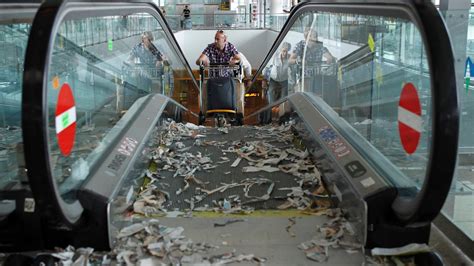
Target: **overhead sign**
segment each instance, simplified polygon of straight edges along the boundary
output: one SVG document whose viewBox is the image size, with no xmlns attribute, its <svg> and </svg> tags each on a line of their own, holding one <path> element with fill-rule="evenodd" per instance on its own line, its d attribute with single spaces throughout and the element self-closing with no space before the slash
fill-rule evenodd
<svg viewBox="0 0 474 266">
<path fill-rule="evenodd" d="M 68 83 L 64 83 L 60 90 L 58 97 L 55 115 L 55 122 L 56 134 L 58 143 L 61 153 L 65 156 L 69 156 L 71 152 L 74 145 L 75 136 L 76 130 L 76 110 L 74 98 L 72 91 Z"/>
<path fill-rule="evenodd" d="M 422 129 L 421 106 L 416 87 L 411 83 L 406 83 L 403 88 L 401 93 L 400 98 L 398 109 L 398 121 L 399 133 L 402 145 L 405 151 L 409 154 L 411 154 L 415 152 L 418 146 L 421 135 Z"/>
</svg>

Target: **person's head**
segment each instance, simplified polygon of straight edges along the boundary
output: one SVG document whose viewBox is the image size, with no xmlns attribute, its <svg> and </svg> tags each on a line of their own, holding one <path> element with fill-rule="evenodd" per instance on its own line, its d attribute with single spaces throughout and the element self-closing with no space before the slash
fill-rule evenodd
<svg viewBox="0 0 474 266">
<path fill-rule="evenodd" d="M 218 30 L 215 35 L 215 39 L 214 39 L 216 47 L 219 49 L 223 50 L 227 41 L 227 37 L 224 31 L 222 30 Z"/>
<path fill-rule="evenodd" d="M 185 5 L 185 9 L 188 9 L 188 5 Z"/>
<path fill-rule="evenodd" d="M 318 34 L 316 30 L 311 28 L 312 27 L 305 27 L 304 32 L 304 36 L 306 40 L 309 47 L 311 47 L 315 45 L 317 43 L 318 39 Z"/>
<path fill-rule="evenodd" d="M 291 44 L 287 42 L 283 42 L 280 47 L 280 52 L 283 57 L 286 57 L 291 49 Z"/>
<path fill-rule="evenodd" d="M 148 31 L 147 31 L 143 33 L 142 32 L 141 39 L 142 43 L 148 48 L 149 48 L 151 44 L 154 39 L 152 32 Z"/>
<path fill-rule="evenodd" d="M 314 31 L 310 31 L 310 33 L 308 35 L 308 40 L 313 42 L 317 42 L 318 40 L 318 34 L 317 32 L 313 30 Z"/>
</svg>

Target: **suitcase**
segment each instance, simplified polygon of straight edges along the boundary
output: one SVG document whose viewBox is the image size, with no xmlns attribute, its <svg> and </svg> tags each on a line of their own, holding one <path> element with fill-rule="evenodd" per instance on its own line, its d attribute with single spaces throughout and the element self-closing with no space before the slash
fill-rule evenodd
<svg viewBox="0 0 474 266">
<path fill-rule="evenodd" d="M 235 110 L 236 108 L 235 89 L 235 85 L 234 81 L 232 77 L 221 77 L 217 78 L 212 78 L 207 81 L 207 100 L 208 98 L 207 110 Z"/>
</svg>

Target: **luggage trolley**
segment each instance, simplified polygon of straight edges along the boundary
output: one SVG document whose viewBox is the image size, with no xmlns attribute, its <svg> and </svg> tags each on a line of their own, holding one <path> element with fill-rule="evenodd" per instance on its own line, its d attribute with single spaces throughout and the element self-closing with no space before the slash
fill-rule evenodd
<svg viewBox="0 0 474 266">
<path fill-rule="evenodd" d="M 243 125 L 243 117 L 242 110 L 238 110 L 237 106 L 236 87 L 235 80 L 242 82 L 243 69 L 242 64 L 238 64 L 232 66 L 227 63 L 212 63 L 208 66 L 200 65 L 200 79 L 199 84 L 200 94 L 199 105 L 200 103 L 199 123 L 200 125 L 204 124 L 207 118 L 212 116 L 219 128 L 229 122 L 233 125 Z M 207 80 L 205 96 L 206 96 L 207 103 L 203 103 L 203 89 L 205 80 Z M 207 71 L 207 78 L 206 75 L 206 69 Z"/>
</svg>

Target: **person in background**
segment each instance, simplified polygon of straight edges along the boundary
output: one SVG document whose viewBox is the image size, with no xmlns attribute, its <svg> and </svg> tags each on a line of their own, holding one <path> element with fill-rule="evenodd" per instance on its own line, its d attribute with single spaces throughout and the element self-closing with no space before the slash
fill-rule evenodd
<svg viewBox="0 0 474 266">
<path fill-rule="evenodd" d="M 298 42 L 295 46 L 295 48 L 289 59 L 289 64 L 292 65 L 296 64 L 301 67 L 304 65 L 304 73 L 300 73 L 301 69 L 297 71 L 299 76 L 304 75 L 304 85 L 305 91 L 311 91 L 317 94 L 321 94 L 322 79 L 321 72 L 324 64 L 330 64 L 336 61 L 336 59 L 318 38 L 318 34 L 315 30 L 311 30 L 311 27 L 305 27 L 304 34 L 305 39 Z M 301 82 L 300 78 L 297 78 L 298 82 Z M 304 62 L 302 61 L 304 57 Z"/>
<path fill-rule="evenodd" d="M 152 88 L 152 83 L 151 79 L 160 79 L 163 69 L 163 65 L 170 65 L 165 57 L 157 48 L 153 43 L 154 38 L 152 32 L 146 30 L 141 36 L 141 41 L 133 47 L 131 52 L 127 60 L 128 65 L 132 66 L 135 73 L 132 73 L 138 78 L 137 83 L 137 90 L 147 92 L 155 91 L 156 89 Z"/>
<path fill-rule="evenodd" d="M 187 5 L 185 5 L 185 7 L 182 12 L 182 28 L 187 29 L 191 29 L 192 27 L 191 19 L 190 18 L 190 14 L 191 12 Z"/>
<path fill-rule="evenodd" d="M 270 61 L 270 65 L 264 69 L 264 78 L 262 81 L 262 88 L 268 88 L 267 93 L 266 93 L 268 102 L 271 103 L 279 99 L 288 95 L 288 69 L 290 56 L 291 44 L 287 42 L 283 42 L 280 47 L 278 51 L 275 55 Z"/>
<path fill-rule="evenodd" d="M 237 95 L 238 99 L 237 100 L 237 106 L 239 106 L 240 111 L 243 115 L 244 113 L 245 107 L 244 109 L 245 92 L 250 89 L 251 84 L 252 72 L 252 67 L 250 63 L 243 53 L 241 51 L 239 54 L 241 60 L 240 62 L 242 66 L 243 70 L 243 86 L 238 86 Z"/>
</svg>

